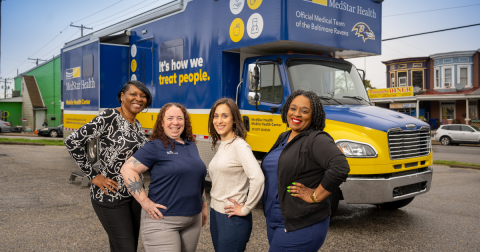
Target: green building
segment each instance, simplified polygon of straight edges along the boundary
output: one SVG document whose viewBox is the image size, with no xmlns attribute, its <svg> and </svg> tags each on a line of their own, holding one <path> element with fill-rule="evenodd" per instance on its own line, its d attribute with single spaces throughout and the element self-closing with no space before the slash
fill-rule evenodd
<svg viewBox="0 0 480 252">
<path fill-rule="evenodd" d="M 0 110 L 3 116 L 7 116 L 6 121 L 10 122 L 12 126 L 23 126 L 24 130 L 29 130 L 34 131 L 36 126 L 39 129 L 45 127 L 45 122 L 50 127 L 57 126 L 62 124 L 61 87 L 61 61 L 60 54 L 50 60 L 27 71 L 15 77 L 14 82 L 15 87 L 11 98 L 4 99 L 0 99 Z"/>
</svg>

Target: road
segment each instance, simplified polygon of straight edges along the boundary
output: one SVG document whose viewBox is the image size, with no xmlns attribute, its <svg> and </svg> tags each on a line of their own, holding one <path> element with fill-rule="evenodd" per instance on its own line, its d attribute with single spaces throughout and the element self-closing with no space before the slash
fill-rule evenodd
<svg viewBox="0 0 480 252">
<path fill-rule="evenodd" d="M 66 181 L 72 171 L 79 171 L 64 146 L 40 146 L 0 145 L 0 183 L 2 190 L 0 199 L 0 251 L 108 251 L 108 238 L 91 206 L 88 189 L 81 188 L 78 183 L 71 184 Z M 434 176 L 430 193 L 419 196 L 409 205 L 399 210 L 391 211 L 379 209 L 371 205 L 347 205 L 341 202 L 337 214 L 332 220 L 326 242 L 321 251 L 477 251 L 480 247 L 480 186 L 480 171 L 467 169 L 455 169 L 442 166 L 434 166 Z M 268 251 L 268 244 L 263 213 L 259 204 L 253 211 L 254 226 L 247 251 Z M 213 251 L 208 223 L 202 230 L 198 251 Z M 139 251 L 145 251 L 140 241 Z"/>
<path fill-rule="evenodd" d="M 433 145 L 433 160 L 441 160 L 454 161 L 470 163 L 480 164 L 480 147 L 476 146 L 463 146 L 465 145 L 456 146 L 448 145 L 450 146 L 437 145 Z"/>
</svg>

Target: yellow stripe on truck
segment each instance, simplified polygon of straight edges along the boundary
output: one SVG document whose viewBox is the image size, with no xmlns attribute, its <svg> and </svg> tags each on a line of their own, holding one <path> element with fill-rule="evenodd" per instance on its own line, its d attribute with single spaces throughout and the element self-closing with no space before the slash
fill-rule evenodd
<svg viewBox="0 0 480 252">
<path fill-rule="evenodd" d="M 98 115 L 90 114 L 64 114 L 64 128 L 70 128 L 77 129 L 81 127 L 92 120 L 92 119 L 96 117 Z"/>
</svg>

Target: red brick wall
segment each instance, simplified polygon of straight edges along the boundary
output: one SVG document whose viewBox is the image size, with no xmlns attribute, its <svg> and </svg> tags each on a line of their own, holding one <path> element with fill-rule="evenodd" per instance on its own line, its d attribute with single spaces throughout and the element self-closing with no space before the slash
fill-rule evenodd
<svg viewBox="0 0 480 252">
<path fill-rule="evenodd" d="M 477 51 L 473 56 L 473 83 L 472 83 L 474 87 L 479 87 L 480 85 L 479 75 L 480 73 L 480 59 L 479 54 Z"/>
<path fill-rule="evenodd" d="M 437 118 L 439 123 L 441 123 L 440 112 L 440 103 L 437 101 L 431 101 L 430 113 L 430 118 Z"/>
<path fill-rule="evenodd" d="M 457 100 L 456 103 L 456 115 L 455 119 L 460 119 L 460 123 L 463 124 L 465 124 L 465 118 L 467 117 L 463 117 L 462 113 L 466 113 L 466 101 L 464 100 Z"/>
<path fill-rule="evenodd" d="M 429 80 L 430 86 L 429 84 L 430 89 L 428 90 L 434 90 L 434 80 L 435 82 L 434 77 L 434 60 L 430 59 L 429 61 L 430 67 L 430 72 L 429 70 L 430 74 L 429 73 L 430 77 Z M 434 118 L 436 117 L 431 117 Z M 438 102 L 437 103 L 438 105 Z"/>
</svg>

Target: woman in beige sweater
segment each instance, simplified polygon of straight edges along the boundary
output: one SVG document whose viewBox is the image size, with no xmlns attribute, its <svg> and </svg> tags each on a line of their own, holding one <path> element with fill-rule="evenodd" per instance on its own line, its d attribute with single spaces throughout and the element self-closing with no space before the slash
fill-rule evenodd
<svg viewBox="0 0 480 252">
<path fill-rule="evenodd" d="M 264 186 L 264 175 L 249 145 L 245 142 L 246 134 L 245 126 L 242 121 L 240 112 L 236 104 L 232 99 L 222 98 L 215 102 L 210 112 L 209 119 L 209 132 L 213 142 L 213 148 L 218 150 L 209 165 L 209 174 L 212 180 L 210 222 L 211 235 L 214 246 L 216 252 L 229 251 L 244 251 L 252 230 L 252 216 L 251 211 L 262 197 Z M 217 140 L 222 140 L 218 147 Z"/>
</svg>

